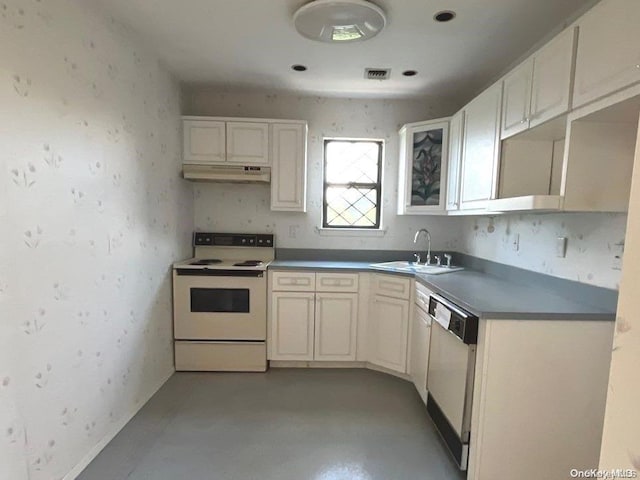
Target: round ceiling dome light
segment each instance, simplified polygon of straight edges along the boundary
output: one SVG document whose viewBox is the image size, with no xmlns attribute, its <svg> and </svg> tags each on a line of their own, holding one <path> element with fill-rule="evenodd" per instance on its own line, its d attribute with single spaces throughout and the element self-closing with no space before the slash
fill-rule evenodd
<svg viewBox="0 0 640 480">
<path fill-rule="evenodd" d="M 295 71 L 299 72 L 303 72 L 307 70 L 307 67 L 304 65 L 299 64 L 295 64 L 290 67 Z"/>
<path fill-rule="evenodd" d="M 407 71 L 403 71 L 402 74 L 403 76 L 410 77 L 417 75 L 417 71 L 413 70 L 405 70 Z"/>
<path fill-rule="evenodd" d="M 366 40 L 375 36 L 386 26 L 386 16 L 384 11 L 376 5 L 366 0 L 315 0 L 302 6 L 294 13 L 293 20 L 297 31 L 303 36 L 312 40 L 330 43 L 346 43 Z"/>
<path fill-rule="evenodd" d="M 455 12 L 447 10 L 443 11 L 441 11 L 436 13 L 433 18 L 438 22 L 447 22 L 455 18 L 456 14 Z"/>
</svg>

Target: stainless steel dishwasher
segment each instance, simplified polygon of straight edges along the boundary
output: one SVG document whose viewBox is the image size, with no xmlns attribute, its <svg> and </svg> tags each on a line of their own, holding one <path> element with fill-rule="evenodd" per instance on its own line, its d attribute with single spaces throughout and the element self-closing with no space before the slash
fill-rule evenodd
<svg viewBox="0 0 640 480">
<path fill-rule="evenodd" d="M 474 380 L 478 323 L 478 317 L 464 310 L 453 303 L 437 295 L 430 295 L 429 312 L 434 321 L 432 325 L 427 381 L 428 396 L 426 409 L 461 470 L 467 470 Z"/>
</svg>

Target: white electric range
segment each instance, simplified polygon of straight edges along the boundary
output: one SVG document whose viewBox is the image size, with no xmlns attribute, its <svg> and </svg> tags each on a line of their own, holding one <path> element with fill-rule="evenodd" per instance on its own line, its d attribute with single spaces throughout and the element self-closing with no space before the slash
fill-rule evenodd
<svg viewBox="0 0 640 480">
<path fill-rule="evenodd" d="M 235 234 L 196 232 L 193 238 L 194 258 L 173 265 L 175 365 L 177 371 L 265 371 L 267 367 L 266 351 L 267 297 L 266 268 L 275 257 L 274 236 L 270 234 Z"/>
</svg>

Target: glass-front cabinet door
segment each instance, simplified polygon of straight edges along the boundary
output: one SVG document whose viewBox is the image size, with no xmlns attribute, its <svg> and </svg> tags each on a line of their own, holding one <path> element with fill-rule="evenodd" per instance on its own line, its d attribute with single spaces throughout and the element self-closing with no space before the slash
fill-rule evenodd
<svg viewBox="0 0 640 480">
<path fill-rule="evenodd" d="M 443 213 L 446 205 L 446 192 L 447 178 L 449 118 L 442 118 L 434 120 L 404 125 L 400 131 L 400 158 L 398 214 L 430 214 Z"/>
</svg>

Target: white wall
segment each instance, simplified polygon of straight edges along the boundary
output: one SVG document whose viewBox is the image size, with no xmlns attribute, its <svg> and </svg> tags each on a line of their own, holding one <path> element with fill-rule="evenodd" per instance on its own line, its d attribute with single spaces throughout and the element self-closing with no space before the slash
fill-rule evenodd
<svg viewBox="0 0 640 480">
<path fill-rule="evenodd" d="M 490 217 L 471 217 L 466 219 L 463 228 L 463 238 L 462 251 L 474 256 L 554 276 L 617 290 L 620 279 L 622 261 L 615 256 L 622 256 L 627 214 L 577 213 L 565 214 L 513 214 L 493 217 L 494 232 L 489 232 Z M 556 237 L 564 237 L 568 239 L 566 257 L 561 259 L 556 256 Z M 519 251 L 514 250 L 513 243 L 519 235 Z"/>
<path fill-rule="evenodd" d="M 53 0 L 45 1 L 4 0 L 0 8 L 0 283 L 0 480 L 51 480 L 63 478 L 123 423 L 173 372 L 169 263 L 189 255 L 193 213 L 191 186 L 180 179 L 180 95 L 178 85 L 123 27 L 88 10 L 81 0 Z"/>
<path fill-rule="evenodd" d="M 275 233 L 277 246 L 293 248 L 372 249 L 414 249 L 413 236 L 417 229 L 427 227 L 433 235 L 433 248 L 457 250 L 460 219 L 451 218 L 396 216 L 398 158 L 398 129 L 404 123 L 444 116 L 453 110 L 452 106 L 434 99 L 418 101 L 342 99 L 287 95 L 275 95 L 245 92 L 235 93 L 194 87 L 185 90 L 183 113 L 193 115 L 276 118 L 308 120 L 309 126 L 308 167 L 308 214 L 269 211 L 269 187 L 252 185 L 197 184 L 195 188 L 195 226 L 202 230 Z M 343 137 L 385 139 L 385 158 L 383 172 L 383 226 L 387 231 L 383 237 L 359 236 L 349 238 L 320 236 L 316 230 L 321 223 L 322 199 L 322 143 L 324 137 Z"/>
<path fill-rule="evenodd" d="M 638 135 L 632 184 L 629 217 L 627 231 L 626 255 L 624 262 L 612 354 L 606 412 L 601 450 L 600 469 L 635 468 L 636 474 L 640 471 L 640 415 L 638 411 L 640 404 L 640 384 L 638 380 L 638 368 L 640 361 L 640 299 L 638 293 L 638 285 L 640 281 L 640 129 Z"/>
</svg>

